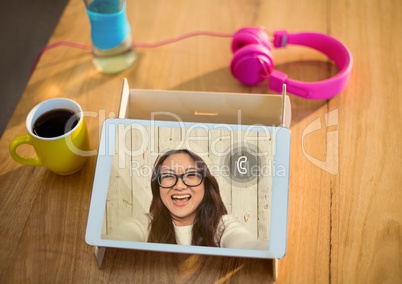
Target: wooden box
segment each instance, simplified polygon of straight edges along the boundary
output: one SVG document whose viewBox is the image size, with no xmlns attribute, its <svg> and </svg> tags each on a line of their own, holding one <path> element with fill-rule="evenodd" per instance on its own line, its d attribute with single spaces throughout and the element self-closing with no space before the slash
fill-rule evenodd
<svg viewBox="0 0 402 284">
<path fill-rule="evenodd" d="M 142 179 L 138 177 L 133 183 L 133 174 L 128 169 L 133 160 L 121 159 L 125 155 L 114 150 L 112 154 L 105 157 L 99 155 L 98 159 L 86 237 L 87 243 L 94 246 L 99 265 L 102 261 L 105 246 L 174 252 L 197 253 L 264 258 L 276 258 L 284 253 L 286 238 L 288 183 L 288 167 L 284 178 L 272 177 L 258 187 L 237 186 L 226 187 L 227 182 L 221 178 L 218 182 L 222 185 L 221 194 L 229 213 L 233 215 L 253 232 L 259 239 L 272 241 L 279 246 L 280 253 L 274 252 L 276 248 L 270 248 L 269 252 L 227 249 L 223 252 L 214 248 L 193 249 L 183 246 L 179 248 L 169 245 L 165 247 L 155 246 L 146 243 L 124 242 L 116 242 L 101 238 L 100 235 L 105 236 L 125 218 L 135 215 L 138 210 L 146 211 L 151 201 L 149 182 L 149 177 Z M 285 141 L 285 148 L 274 154 L 273 149 L 284 145 L 275 145 L 274 140 L 268 139 L 267 146 L 261 146 L 272 150 L 267 159 L 273 159 L 275 154 L 283 157 L 283 163 L 288 165 L 290 140 L 288 128 L 291 120 L 290 99 L 285 95 L 244 94 L 176 91 L 148 90 L 130 89 L 126 78 L 123 83 L 119 113 L 119 124 L 128 126 L 132 121 L 153 132 L 147 122 L 158 121 L 167 125 L 184 125 L 178 128 L 167 128 L 167 134 L 164 127 L 158 127 L 157 142 L 150 151 L 158 153 L 162 151 L 161 145 L 168 149 L 176 147 L 183 134 L 176 132 L 183 128 L 192 129 L 190 136 L 206 136 L 201 142 L 195 141 L 190 142 L 212 159 L 216 159 L 209 150 L 212 137 L 217 137 L 223 133 L 212 129 L 217 125 L 269 127 L 270 131 L 286 130 L 286 135 L 278 142 Z M 133 146 L 137 140 L 133 133 L 127 134 L 127 130 L 121 135 L 117 128 L 110 139 L 116 139 L 115 143 L 121 145 L 128 142 L 134 150 L 141 146 Z M 156 158 L 148 153 L 140 155 L 139 165 L 153 164 Z M 101 148 L 107 132 L 113 122 L 106 122 L 102 131 Z M 269 229 L 276 222 L 281 222 L 273 234 Z M 225 143 L 219 147 L 229 147 L 233 140 Z M 272 211 L 280 217 L 279 221 L 271 216 Z M 282 189 L 276 191 L 271 189 L 279 184 Z M 203 125 L 200 130 L 192 126 Z M 281 200 L 271 205 L 271 200 Z M 144 188 L 146 193 L 137 189 Z M 99 230 L 100 224 L 102 228 L 101 234 Z"/>
</svg>

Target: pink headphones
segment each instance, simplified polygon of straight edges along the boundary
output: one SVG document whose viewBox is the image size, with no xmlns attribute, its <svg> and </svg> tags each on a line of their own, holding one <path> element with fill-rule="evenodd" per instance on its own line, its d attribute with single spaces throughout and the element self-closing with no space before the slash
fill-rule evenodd
<svg viewBox="0 0 402 284">
<path fill-rule="evenodd" d="M 284 73 L 274 69 L 274 64 L 271 52 L 271 46 L 267 35 L 262 29 L 253 27 L 247 27 L 239 30 L 233 35 L 232 46 L 233 57 L 231 63 L 231 71 L 233 76 L 243 83 L 249 85 L 254 85 L 264 80 L 269 77 L 269 88 L 276 92 L 281 93 L 283 84 L 286 84 L 288 92 L 304 98 L 313 99 L 328 99 L 340 93 L 347 85 L 352 67 L 352 56 L 348 49 L 341 43 L 337 40 L 330 36 L 318 33 L 304 33 L 292 34 L 283 30 L 275 32 L 273 44 L 275 48 L 284 47 L 288 44 L 292 44 L 306 46 L 317 50 L 328 56 L 339 68 L 339 72 L 333 77 L 322 81 L 314 82 L 303 82 L 291 79 Z"/>
</svg>

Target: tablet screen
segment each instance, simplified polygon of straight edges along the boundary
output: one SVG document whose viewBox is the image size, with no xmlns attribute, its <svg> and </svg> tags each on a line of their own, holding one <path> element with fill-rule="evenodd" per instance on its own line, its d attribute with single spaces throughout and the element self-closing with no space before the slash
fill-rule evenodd
<svg viewBox="0 0 402 284">
<path fill-rule="evenodd" d="M 107 120 L 103 127 L 88 224 L 87 242 L 93 245 L 122 247 L 165 251 L 280 258 L 285 252 L 286 236 L 290 133 L 287 128 L 270 127 L 258 125 L 233 125 L 117 119 Z"/>
</svg>

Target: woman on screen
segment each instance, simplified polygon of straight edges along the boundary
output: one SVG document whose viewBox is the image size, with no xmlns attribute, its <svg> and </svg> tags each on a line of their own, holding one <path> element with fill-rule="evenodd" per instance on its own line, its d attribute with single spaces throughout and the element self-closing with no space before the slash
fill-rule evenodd
<svg viewBox="0 0 402 284">
<path fill-rule="evenodd" d="M 186 149 L 171 150 L 160 156 L 156 161 L 152 172 L 151 187 L 153 196 L 147 221 L 143 219 L 142 223 L 148 222 L 148 229 L 143 228 L 140 220 L 123 222 L 116 232 L 111 235 L 122 237 L 119 232 L 125 231 L 124 235 L 132 234 L 127 239 L 135 241 L 144 241 L 160 243 L 219 247 L 253 249 L 268 249 L 268 242 L 259 240 L 244 226 L 232 216 L 228 214 L 220 195 L 219 186 L 215 178 L 210 172 L 205 162 L 196 154 Z"/>
<path fill-rule="evenodd" d="M 187 150 L 172 150 L 159 157 L 155 164 L 151 181 L 151 185 L 153 197 L 150 209 L 151 222 L 148 242 L 175 243 L 182 241 L 188 244 L 206 246 L 218 246 L 217 239 L 219 236 L 218 228 L 223 215 L 228 214 L 219 192 L 219 187 L 217 181 L 211 174 L 204 161 L 196 154 Z"/>
</svg>

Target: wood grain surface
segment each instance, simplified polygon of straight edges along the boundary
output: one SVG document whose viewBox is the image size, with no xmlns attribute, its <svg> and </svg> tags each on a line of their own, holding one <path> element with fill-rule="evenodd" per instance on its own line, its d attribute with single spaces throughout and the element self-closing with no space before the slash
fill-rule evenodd
<svg viewBox="0 0 402 284">
<path fill-rule="evenodd" d="M 330 100 L 313 101 L 291 96 L 292 110 L 292 142 L 287 255 L 279 262 L 278 283 L 402 283 L 402 193 L 401 188 L 402 151 L 400 146 L 402 113 L 402 58 L 401 53 L 402 17 L 402 2 L 398 0 L 346 0 L 264 1 L 162 0 L 146 1 L 128 0 L 127 11 L 135 42 L 151 43 L 199 30 L 230 33 L 244 26 L 265 26 L 270 31 L 285 29 L 291 32 L 312 31 L 330 34 L 346 44 L 353 54 L 354 64 L 348 87 L 340 94 Z M 103 268 L 98 270 L 92 254 L 92 248 L 85 244 L 84 238 L 96 160 L 94 155 L 82 171 L 70 176 L 57 176 L 43 168 L 19 165 L 8 153 L 8 145 L 13 138 L 25 134 L 25 118 L 32 107 L 47 98 L 66 97 L 76 100 L 88 114 L 87 124 L 90 132 L 92 149 L 97 149 L 101 125 L 105 118 L 117 116 L 122 79 L 126 77 L 132 89 L 148 89 L 254 93 L 272 93 L 264 83 L 252 87 L 242 85 L 231 76 L 229 68 L 231 57 L 229 38 L 199 36 L 153 49 L 137 48 L 138 58 L 135 66 L 117 75 L 104 75 L 96 72 L 92 65 L 90 52 L 72 47 L 57 47 L 44 53 L 1 139 L 0 146 L 0 283 L 264 283 L 273 281 L 272 262 L 267 260 L 172 254 L 111 249 L 107 251 Z M 274 50 L 276 68 L 299 80 L 312 81 L 326 79 L 338 71 L 322 54 L 301 47 L 289 47 L 284 50 Z M 70 0 L 49 43 L 68 41 L 90 44 L 89 23 L 82 0 Z M 33 156 L 34 151 L 29 146 L 18 149 L 22 155 Z"/>
</svg>

